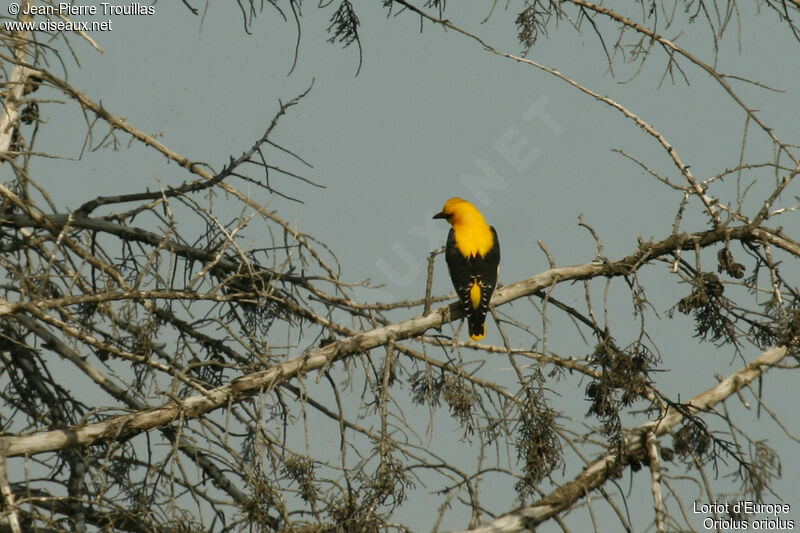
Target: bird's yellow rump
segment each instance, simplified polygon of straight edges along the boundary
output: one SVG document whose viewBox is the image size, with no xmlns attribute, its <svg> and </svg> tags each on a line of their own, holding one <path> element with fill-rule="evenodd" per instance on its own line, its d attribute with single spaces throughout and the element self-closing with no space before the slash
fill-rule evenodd
<svg viewBox="0 0 800 533">
<path fill-rule="evenodd" d="M 468 321 L 468 327 L 471 340 L 476 341 L 486 337 L 485 318 L 489 308 L 489 303 L 497 281 L 500 257 L 500 247 L 495 229 L 486 223 L 485 218 L 473 204 L 455 196 L 446 202 L 441 212 L 434 215 L 433 219 L 445 219 L 452 225 L 445 250 L 445 256 L 452 281 Z"/>
</svg>

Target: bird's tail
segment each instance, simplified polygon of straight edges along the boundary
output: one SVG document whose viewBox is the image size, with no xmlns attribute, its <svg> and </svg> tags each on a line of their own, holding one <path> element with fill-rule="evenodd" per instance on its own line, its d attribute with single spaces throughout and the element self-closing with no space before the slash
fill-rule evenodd
<svg viewBox="0 0 800 533">
<path fill-rule="evenodd" d="M 483 339 L 486 335 L 485 314 L 476 313 L 468 318 L 468 328 L 471 341 L 478 341 Z"/>
</svg>

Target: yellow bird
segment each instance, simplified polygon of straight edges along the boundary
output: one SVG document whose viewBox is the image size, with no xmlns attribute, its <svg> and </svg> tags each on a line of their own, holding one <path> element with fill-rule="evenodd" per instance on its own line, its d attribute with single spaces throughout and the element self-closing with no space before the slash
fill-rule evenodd
<svg viewBox="0 0 800 533">
<path fill-rule="evenodd" d="M 433 216 L 434 219 L 446 219 L 451 225 L 445 250 L 445 256 L 451 278 L 461 304 L 467 318 L 470 339 L 474 341 L 483 339 L 486 335 L 485 320 L 491 298 L 496 285 L 499 270 L 500 250 L 498 238 L 495 229 L 487 224 L 484 217 L 474 205 L 464 199 L 453 197 L 446 202 L 441 212 Z"/>
</svg>

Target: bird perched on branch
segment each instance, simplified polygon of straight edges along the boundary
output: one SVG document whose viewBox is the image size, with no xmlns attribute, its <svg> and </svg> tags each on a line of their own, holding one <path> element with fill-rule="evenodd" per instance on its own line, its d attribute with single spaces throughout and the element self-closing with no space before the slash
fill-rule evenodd
<svg viewBox="0 0 800 533">
<path fill-rule="evenodd" d="M 445 256 L 451 278 L 459 300 L 467 318 L 470 339 L 476 341 L 482 339 L 486 336 L 485 318 L 489 308 L 489 303 L 496 284 L 499 270 L 500 250 L 498 238 L 495 229 L 487 224 L 484 217 L 474 205 L 460 198 L 454 197 L 446 202 L 441 212 L 433 216 L 434 219 L 446 219 L 451 225 L 445 250 Z"/>
</svg>

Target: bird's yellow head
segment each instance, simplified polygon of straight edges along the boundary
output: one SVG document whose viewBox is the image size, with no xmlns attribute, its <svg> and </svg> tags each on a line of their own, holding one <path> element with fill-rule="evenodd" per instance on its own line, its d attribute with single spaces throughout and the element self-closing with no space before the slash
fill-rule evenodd
<svg viewBox="0 0 800 533">
<path fill-rule="evenodd" d="M 457 226 L 477 224 L 486 224 L 484 217 L 474 205 L 467 201 L 457 197 L 452 197 L 444 205 L 443 210 L 432 217 L 435 219 L 446 219 L 452 226 Z"/>
</svg>

